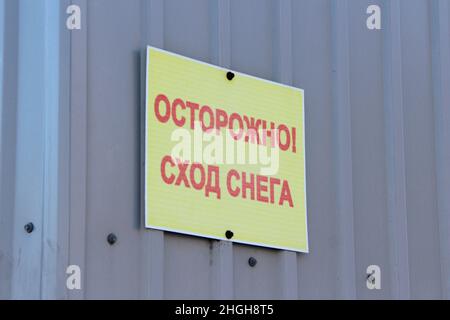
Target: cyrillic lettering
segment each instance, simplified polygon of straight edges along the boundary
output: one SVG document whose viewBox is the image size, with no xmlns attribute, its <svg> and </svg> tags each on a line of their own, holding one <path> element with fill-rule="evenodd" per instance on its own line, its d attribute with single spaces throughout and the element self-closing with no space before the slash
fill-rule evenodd
<svg viewBox="0 0 450 320">
<path fill-rule="evenodd" d="M 270 203 L 273 204 L 274 204 L 275 200 L 274 197 L 274 193 L 275 185 L 280 185 L 281 183 L 280 179 L 274 178 L 270 178 Z"/>
<path fill-rule="evenodd" d="M 190 178 L 191 184 L 195 190 L 200 190 L 204 187 L 205 183 L 205 171 L 203 165 L 195 163 L 191 166 L 190 171 Z M 200 172 L 200 182 L 197 182 L 195 178 L 195 172 L 196 170 Z"/>
<path fill-rule="evenodd" d="M 170 102 L 168 98 L 163 94 L 161 94 L 157 96 L 155 100 L 154 107 L 155 114 L 157 118 L 160 122 L 165 123 L 170 119 Z M 165 107 L 165 113 L 163 114 L 160 113 L 160 104 L 162 101 Z"/>
<path fill-rule="evenodd" d="M 232 178 L 235 177 L 236 181 L 239 181 L 240 177 L 238 172 L 237 171 L 232 169 L 232 170 L 229 171 L 227 177 L 227 187 L 228 191 L 231 196 L 236 197 L 238 196 L 240 192 L 240 188 L 238 187 L 237 187 L 234 189 L 233 190 L 232 183 Z"/>
<path fill-rule="evenodd" d="M 175 175 L 171 174 L 168 178 L 165 171 L 166 165 L 168 162 L 172 168 L 173 166 L 174 168 L 175 164 L 173 161 L 171 156 L 166 156 L 162 159 L 161 166 L 161 176 L 163 180 L 166 184 L 171 184 L 173 183 L 175 179 Z"/>
<path fill-rule="evenodd" d="M 245 200 L 247 197 L 247 190 L 250 190 L 250 196 L 251 200 L 254 200 L 255 198 L 255 183 L 254 174 L 251 173 L 250 176 L 250 180 L 248 183 L 246 179 L 247 174 L 244 171 L 242 174 L 242 196 Z"/>
<path fill-rule="evenodd" d="M 189 188 L 191 188 L 190 187 L 186 172 L 188 167 L 189 167 L 189 163 L 180 161 L 178 161 L 179 174 L 175 183 L 175 185 L 179 186 L 183 182 L 186 187 Z"/>
<path fill-rule="evenodd" d="M 258 201 L 268 203 L 268 199 L 267 195 L 263 195 L 263 193 L 267 192 L 268 190 L 267 184 L 268 180 L 267 176 L 257 175 L 256 180 L 257 199 Z"/>
<path fill-rule="evenodd" d="M 196 113 L 196 112 L 199 108 L 199 104 L 194 103 L 189 101 L 186 102 L 186 107 L 190 109 L 190 127 L 193 131 L 195 129 Z"/>
<path fill-rule="evenodd" d="M 278 128 L 278 143 L 279 147 L 282 151 L 286 151 L 289 149 L 290 145 L 290 132 L 288 128 L 283 124 L 281 124 Z M 286 133 L 285 134 L 285 139 L 284 143 L 282 142 L 281 135 L 282 132 Z"/>
<path fill-rule="evenodd" d="M 186 106 L 182 99 L 177 99 L 173 101 L 172 106 L 172 114 L 173 120 L 176 126 L 183 127 L 186 121 L 186 119 L 185 117 L 177 118 L 177 109 L 178 105 L 183 110 L 187 109 L 186 108 Z"/>
<path fill-rule="evenodd" d="M 279 202 L 279 205 L 284 205 L 282 204 L 286 201 L 288 201 L 290 207 L 293 207 L 293 203 L 289 186 L 288 181 L 284 180 L 283 182 L 281 194 Z"/>
<path fill-rule="evenodd" d="M 205 194 L 208 198 L 210 193 L 216 193 L 217 199 L 221 199 L 221 195 L 219 173 L 219 167 L 217 166 L 208 166 L 207 175 L 207 182 L 205 188 Z M 213 183 L 212 177 L 214 173 L 215 178 Z"/>
</svg>

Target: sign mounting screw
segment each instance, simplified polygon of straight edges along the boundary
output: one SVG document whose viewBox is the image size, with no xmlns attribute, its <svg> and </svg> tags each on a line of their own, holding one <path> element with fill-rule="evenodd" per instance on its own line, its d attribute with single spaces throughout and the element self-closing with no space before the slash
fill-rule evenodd
<svg viewBox="0 0 450 320">
<path fill-rule="evenodd" d="M 228 72 L 227 72 L 226 76 L 229 81 L 233 80 L 233 79 L 235 76 L 236 75 L 232 72 L 230 71 Z"/>
<path fill-rule="evenodd" d="M 234 235 L 234 233 L 232 232 L 233 231 L 227 230 L 225 234 L 225 235 L 227 239 L 231 239 Z"/>
<path fill-rule="evenodd" d="M 107 237 L 107 241 L 110 245 L 114 245 L 117 241 L 117 237 L 114 233 L 110 233 Z"/>
</svg>

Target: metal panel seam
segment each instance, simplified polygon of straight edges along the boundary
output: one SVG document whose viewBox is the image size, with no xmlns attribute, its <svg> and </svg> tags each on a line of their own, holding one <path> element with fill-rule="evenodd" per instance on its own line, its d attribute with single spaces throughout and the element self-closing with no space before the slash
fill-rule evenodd
<svg viewBox="0 0 450 320">
<path fill-rule="evenodd" d="M 81 290 L 73 290 L 69 291 L 68 295 L 70 299 L 81 299 L 86 298 L 87 294 L 86 285 L 87 285 L 86 254 L 86 240 L 87 234 L 86 230 L 87 210 L 87 138 L 88 134 L 87 129 L 87 104 L 88 78 L 87 74 L 88 70 L 88 53 L 87 49 L 88 33 L 87 17 L 88 11 L 87 4 L 87 0 L 72 0 L 73 5 L 78 5 L 81 9 L 81 30 L 75 30 L 71 32 L 71 51 L 70 106 L 70 178 L 69 219 L 70 223 L 69 234 L 69 263 L 74 264 L 79 266 L 81 271 Z"/>
<path fill-rule="evenodd" d="M 352 151 L 351 126 L 349 49 L 348 0 L 333 0 L 332 5 L 333 67 L 333 106 L 335 142 L 334 152 L 336 156 L 335 172 L 336 194 L 336 211 L 339 223 L 337 248 L 339 253 L 338 280 L 339 297 L 351 299 L 356 298 L 355 269 L 354 221 L 353 196 Z"/>
<path fill-rule="evenodd" d="M 164 232 L 157 230 L 143 230 L 142 233 L 143 240 L 142 244 L 143 256 L 144 261 L 142 270 L 143 274 L 143 298 L 148 299 L 164 299 L 164 259 L 165 257 Z M 164 47 L 164 0 L 152 0 L 150 1 L 142 0 L 142 26 L 143 42 L 145 42 L 145 46 L 150 45 L 162 48 Z M 145 89 L 146 83 L 145 78 L 147 57 L 145 52 L 145 60 L 141 59 L 141 110 L 142 120 L 141 125 L 144 131 L 141 130 L 141 168 L 145 167 L 145 133 L 146 105 Z M 143 197 L 141 197 L 142 212 L 145 216 L 145 206 L 143 201 L 145 198 L 145 173 L 143 178 L 141 174 L 141 189 Z M 141 172 L 146 172 L 142 168 Z"/>
<path fill-rule="evenodd" d="M 216 64 L 227 69 L 231 67 L 231 5 L 230 0 L 216 0 L 211 3 L 212 17 L 211 23 L 212 27 L 211 29 L 216 31 L 211 33 L 212 55 L 212 63 Z M 212 243 L 212 250 L 211 289 L 212 297 L 216 299 L 230 299 L 234 297 L 234 286 L 233 243 L 226 241 L 220 241 L 210 240 Z"/>
<path fill-rule="evenodd" d="M 293 63 L 292 40 L 292 0 L 278 1 L 274 12 L 276 17 L 275 21 L 276 25 L 275 27 L 274 40 L 278 42 L 275 44 L 274 69 L 280 82 L 288 85 L 292 85 L 293 79 Z M 279 252 L 281 266 L 281 297 L 284 299 L 298 299 L 298 272 L 297 253 L 283 250 Z"/>
<path fill-rule="evenodd" d="M 386 126 L 385 142 L 386 146 L 387 204 L 389 227 L 390 270 L 392 293 L 393 297 L 399 299 L 408 299 L 410 294 L 409 281 L 408 246 L 405 168 L 405 158 L 403 112 L 402 62 L 400 11 L 400 4 L 398 0 L 392 0 L 387 2 L 388 6 L 386 24 L 383 34 L 384 82 L 384 107 Z"/>
<path fill-rule="evenodd" d="M 56 298 L 61 275 L 60 256 L 66 253 L 63 239 L 58 236 L 67 232 L 60 232 L 59 227 L 66 217 L 62 202 L 65 186 L 61 185 L 60 160 L 66 157 L 60 148 L 60 140 L 66 136 L 60 122 L 60 115 L 65 111 L 60 104 L 60 96 L 62 92 L 62 87 L 66 85 L 60 78 L 61 66 L 60 49 L 61 45 L 60 38 L 60 28 L 59 24 L 61 15 L 59 1 L 48 0 L 44 1 L 44 43 L 44 60 L 45 70 L 44 79 L 45 85 L 43 119 L 44 130 L 43 145 L 44 158 L 43 177 L 42 224 L 42 247 L 41 298 Z"/>
<path fill-rule="evenodd" d="M 0 298 L 8 298 L 11 296 L 13 255 L 13 245 L 12 241 L 13 233 L 15 186 L 16 155 L 17 103 L 17 91 L 18 77 L 17 79 L 18 40 L 16 35 L 18 31 L 18 2 L 1 0 L 1 9 L 0 9 L 2 17 L 0 48 L 1 52 L 0 83 L 0 257 L 0 268 L 2 271 L 0 274 Z"/>
<path fill-rule="evenodd" d="M 432 73 L 434 105 L 435 131 L 436 172 L 437 188 L 437 206 L 438 210 L 441 269 L 442 295 L 444 299 L 450 299 L 450 198 L 448 194 L 450 187 L 450 147 L 449 143 L 450 139 L 450 71 L 449 6 L 449 2 L 445 0 L 432 1 Z"/>
</svg>

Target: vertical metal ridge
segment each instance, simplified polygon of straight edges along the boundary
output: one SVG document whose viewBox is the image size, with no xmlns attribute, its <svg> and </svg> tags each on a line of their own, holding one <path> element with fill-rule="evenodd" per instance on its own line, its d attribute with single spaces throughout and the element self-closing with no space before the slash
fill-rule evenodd
<svg viewBox="0 0 450 320">
<path fill-rule="evenodd" d="M 230 299 L 234 298 L 234 290 L 233 255 L 233 246 L 232 242 L 211 240 L 212 244 L 211 286 L 211 297 L 214 299 Z"/>
<path fill-rule="evenodd" d="M 444 0 L 432 1 L 432 72 L 435 128 L 436 175 L 437 191 L 437 205 L 439 225 L 441 278 L 442 288 L 442 298 L 450 299 L 450 198 L 448 194 L 450 187 L 450 169 L 449 165 L 450 161 L 450 98 L 450 59 L 449 14 L 450 6 L 448 1 Z"/>
<path fill-rule="evenodd" d="M 288 85 L 292 85 L 293 79 L 293 62 L 292 39 L 292 0 L 278 1 L 275 5 L 274 12 L 275 16 L 274 23 L 275 24 L 273 37 L 274 43 L 274 58 L 273 62 L 274 74 L 277 81 Z M 297 252 L 281 251 L 280 254 L 281 297 L 284 299 L 298 299 L 298 272 Z"/>
<path fill-rule="evenodd" d="M 59 37 L 60 44 L 59 48 L 60 62 L 60 68 L 59 72 L 60 84 L 58 101 L 60 110 L 58 117 L 59 119 L 59 131 L 61 135 L 58 141 L 59 157 L 58 163 L 59 167 L 58 185 L 60 186 L 60 192 L 58 200 L 58 214 L 62 215 L 58 221 L 58 246 L 62 249 L 57 249 L 57 286 L 55 294 L 57 299 L 67 299 L 68 295 L 66 283 L 67 277 L 66 270 L 70 263 L 70 254 L 69 250 L 70 240 L 70 162 L 70 108 L 71 76 L 71 33 L 63 27 Z M 59 27 L 65 24 L 67 16 L 62 8 L 67 8 L 71 2 L 70 0 L 60 0 L 58 19 Z"/>
<path fill-rule="evenodd" d="M 44 139 L 43 148 L 44 156 L 43 179 L 43 207 L 42 228 L 43 232 L 42 247 L 41 299 L 53 299 L 65 297 L 65 275 L 64 271 L 68 261 L 68 200 L 67 196 L 68 184 L 67 166 L 68 158 L 67 139 L 69 135 L 69 126 L 67 125 L 69 106 L 67 99 L 67 88 L 69 84 L 67 75 L 68 59 L 68 43 L 63 37 L 64 29 L 60 27 L 64 20 L 62 9 L 67 1 L 53 0 L 44 0 L 44 18 L 45 22 L 44 29 L 44 62 L 45 66 L 44 75 L 45 88 L 44 97 L 45 104 L 43 113 Z"/>
<path fill-rule="evenodd" d="M 276 2 L 274 25 L 275 23 L 274 29 L 275 31 L 273 36 L 274 40 L 274 73 L 277 81 L 288 85 L 292 85 L 293 79 L 293 60 L 292 37 L 292 0 L 284 0 Z"/>
<path fill-rule="evenodd" d="M 387 1 L 385 29 L 383 27 L 384 89 L 384 99 L 386 160 L 387 190 L 387 207 L 389 231 L 390 270 L 392 297 L 399 299 L 406 299 L 410 298 L 409 273 L 407 212 L 406 195 L 404 129 L 403 108 L 402 63 L 400 2 L 396 0 Z"/>
<path fill-rule="evenodd" d="M 230 0 L 214 0 L 211 4 L 210 8 L 212 17 L 211 24 L 211 43 L 212 47 L 211 58 L 211 62 L 225 68 L 231 68 L 231 4 Z M 218 241 L 212 240 L 212 246 L 211 287 L 211 296 L 215 299 L 230 299 L 234 298 L 234 275 L 233 252 L 233 243 L 226 241 Z"/>
<path fill-rule="evenodd" d="M 281 299 L 298 299 L 299 297 L 298 267 L 297 254 L 296 252 L 282 250 L 280 253 L 281 262 Z"/>
<path fill-rule="evenodd" d="M 73 5 L 78 5 L 81 9 L 81 30 L 75 30 L 71 32 L 71 44 L 70 113 L 70 206 L 69 264 L 78 265 L 81 271 L 81 290 L 70 290 L 67 296 L 71 299 L 82 299 L 87 297 L 87 287 L 86 252 L 87 224 L 87 180 L 88 170 L 87 166 L 88 130 L 87 124 L 88 120 L 88 21 L 87 17 L 88 13 L 87 0 L 72 0 Z"/>
<path fill-rule="evenodd" d="M 59 94 L 58 90 L 59 76 L 59 43 L 59 34 L 58 18 L 55 22 L 55 13 L 58 14 L 58 9 L 59 3 L 56 3 L 56 8 L 50 4 L 50 0 L 43 1 L 44 11 L 43 15 L 44 25 L 44 72 L 43 76 L 45 85 L 44 90 L 43 127 L 43 153 L 44 159 L 42 177 L 43 181 L 42 202 L 42 253 L 41 257 L 42 271 L 40 275 L 41 279 L 40 298 L 55 298 L 56 280 L 57 269 L 56 262 L 56 250 L 52 251 L 52 247 L 56 248 L 57 244 L 57 227 L 58 217 L 57 213 L 58 181 L 58 151 L 57 149 L 59 136 L 58 127 L 58 100 Z"/>
<path fill-rule="evenodd" d="M 147 15 L 147 27 L 145 33 L 150 45 L 162 48 L 164 47 L 164 0 L 144 0 Z"/>
<path fill-rule="evenodd" d="M 336 163 L 335 167 L 336 209 L 338 224 L 338 242 L 337 247 L 339 260 L 337 269 L 338 287 L 340 298 L 351 299 L 356 298 L 355 271 L 354 217 L 353 199 L 352 160 L 351 115 L 350 94 L 349 31 L 348 0 L 332 0 L 332 42 L 333 94 L 333 114 L 335 121 L 334 131 Z"/>
<path fill-rule="evenodd" d="M 5 128 L 3 117 L 7 114 L 4 100 L 5 72 L 4 68 L 5 56 L 6 56 L 5 51 L 7 23 L 6 19 L 6 4 L 4 0 L 0 0 L 0 255 L 3 255 L 0 259 L 0 269 L 4 270 L 0 276 L 0 299 L 8 299 L 9 285 L 11 266 L 8 262 L 9 258 L 4 258 L 3 256 L 7 257 L 10 246 L 10 238 L 6 226 L 9 221 L 8 217 L 11 210 L 9 207 L 9 202 L 4 194 L 6 190 L 4 182 L 6 179 L 4 155 L 7 154 L 6 149 Z"/>
<path fill-rule="evenodd" d="M 13 238 L 14 212 L 16 157 L 16 134 L 18 90 L 17 92 L 18 76 L 18 19 L 19 13 L 17 1 L 9 1 L 1 0 L 2 21 L 0 47 L 1 52 L 0 89 L 0 251 L 3 256 L 0 261 L 0 299 L 4 299 L 11 298 L 13 257 Z"/>
<path fill-rule="evenodd" d="M 142 16 L 143 52 L 141 56 L 141 131 L 141 209 L 143 220 L 145 220 L 145 135 L 146 101 L 146 46 L 150 45 L 161 48 L 164 47 L 164 0 L 142 0 L 141 4 L 142 8 Z M 142 244 L 143 255 L 142 274 L 142 297 L 145 299 L 164 299 L 164 267 L 165 245 L 164 232 L 159 230 L 143 230 L 142 235 L 143 239 Z M 145 228 L 145 222 L 141 227 Z"/>
<path fill-rule="evenodd" d="M 212 31 L 210 37 L 212 46 L 211 51 L 211 62 L 225 68 L 231 68 L 231 4 L 230 0 L 214 0 L 211 4 L 210 10 L 212 18 L 210 22 L 212 25 L 211 29 Z"/>
<path fill-rule="evenodd" d="M 41 299 L 42 247 L 43 232 L 42 228 L 43 216 L 43 200 L 44 188 L 43 184 L 44 154 L 44 121 L 43 114 L 45 110 L 45 26 L 44 19 L 45 7 L 42 1 L 37 2 L 26 0 L 19 2 L 19 25 L 18 76 L 17 87 L 18 91 L 17 108 L 16 147 L 17 153 L 15 179 L 16 184 L 15 188 L 13 234 L 13 252 L 12 299 Z M 23 225 L 31 221 L 35 227 L 33 232 L 29 234 L 24 233 Z"/>
<path fill-rule="evenodd" d="M 6 33 L 7 25 L 6 18 L 6 4 L 4 0 L 0 0 L 0 148 L 2 147 L 3 135 L 3 124 L 2 117 L 4 105 L 3 101 L 4 87 L 4 71 L 5 51 Z M 0 177 L 2 170 L 2 159 L 0 156 Z"/>
<path fill-rule="evenodd" d="M 143 299 L 155 299 L 160 300 L 164 298 L 164 267 L 165 245 L 164 232 L 157 230 L 145 230 L 143 237 L 144 240 L 143 245 L 144 246 L 142 278 L 143 289 L 142 296 Z"/>
</svg>

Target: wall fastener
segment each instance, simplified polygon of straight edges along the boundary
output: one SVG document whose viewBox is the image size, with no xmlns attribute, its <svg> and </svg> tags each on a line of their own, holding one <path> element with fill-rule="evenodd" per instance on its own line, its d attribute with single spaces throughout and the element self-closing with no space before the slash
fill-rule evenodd
<svg viewBox="0 0 450 320">
<path fill-rule="evenodd" d="M 31 223 L 27 223 L 24 227 L 24 228 L 27 233 L 32 233 L 34 229 L 34 224 L 30 222 Z"/>
<path fill-rule="evenodd" d="M 114 233 L 110 233 L 107 237 L 107 241 L 110 245 L 114 245 L 117 241 L 117 237 Z"/>
<path fill-rule="evenodd" d="M 251 267 L 255 267 L 257 263 L 257 261 L 254 257 L 250 257 L 248 261 L 248 263 L 250 266 Z"/>
</svg>

